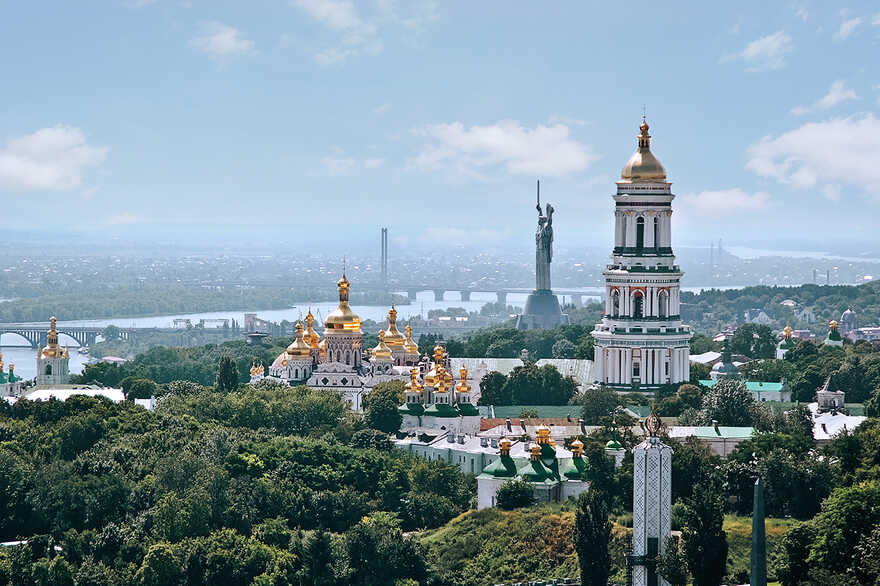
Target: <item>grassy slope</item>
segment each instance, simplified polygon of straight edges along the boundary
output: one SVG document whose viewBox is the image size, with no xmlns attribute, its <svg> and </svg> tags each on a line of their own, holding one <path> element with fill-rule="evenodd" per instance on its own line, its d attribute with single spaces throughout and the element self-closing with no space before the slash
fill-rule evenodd
<svg viewBox="0 0 880 586">
<path fill-rule="evenodd" d="M 441 528 L 421 534 L 420 540 L 429 551 L 437 567 L 445 572 L 450 582 L 459 585 L 475 585 L 578 576 L 577 558 L 572 543 L 573 520 L 574 516 L 570 505 L 553 504 L 509 512 L 492 509 L 464 513 Z M 751 518 L 729 516 L 724 520 L 730 547 L 728 567 L 731 574 L 749 569 Z M 612 573 L 617 580 L 623 581 L 625 546 L 629 529 L 615 525 L 613 532 L 612 554 L 613 564 Z M 780 519 L 767 520 L 768 552 L 772 552 L 775 545 L 793 521 Z"/>
</svg>

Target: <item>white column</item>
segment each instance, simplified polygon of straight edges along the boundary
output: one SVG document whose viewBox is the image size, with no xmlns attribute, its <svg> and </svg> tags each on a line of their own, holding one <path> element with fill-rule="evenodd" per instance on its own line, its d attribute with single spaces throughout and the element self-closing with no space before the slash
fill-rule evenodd
<svg viewBox="0 0 880 586">
<path fill-rule="evenodd" d="M 679 365 L 677 358 L 676 353 L 673 348 L 670 352 L 670 372 L 671 382 L 677 381 Z"/>
<path fill-rule="evenodd" d="M 634 247 L 636 243 L 636 237 L 635 216 L 631 215 L 625 215 L 625 224 L 626 234 L 625 245 L 630 247 Z"/>
<path fill-rule="evenodd" d="M 654 373 L 655 356 L 653 350 L 647 349 L 643 349 L 643 354 L 645 358 L 642 365 L 643 371 L 642 380 L 647 384 L 653 384 L 654 382 L 653 371 Z"/>
<path fill-rule="evenodd" d="M 664 242 L 663 246 L 667 247 L 671 247 L 671 215 L 664 216 L 665 223 L 664 238 Z"/>
</svg>

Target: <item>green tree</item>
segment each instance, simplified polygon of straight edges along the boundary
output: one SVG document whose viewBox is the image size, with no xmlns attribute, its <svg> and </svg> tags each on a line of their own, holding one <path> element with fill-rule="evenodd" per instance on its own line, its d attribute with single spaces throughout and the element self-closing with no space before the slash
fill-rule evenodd
<svg viewBox="0 0 880 586">
<path fill-rule="evenodd" d="M 115 341 L 119 339 L 120 335 L 120 329 L 116 326 L 112 325 L 108 325 L 103 329 L 102 334 L 104 341 Z"/>
<path fill-rule="evenodd" d="M 776 344 L 776 340 L 769 326 L 749 323 L 738 326 L 731 341 L 731 352 L 745 355 L 751 358 L 773 358 L 775 354 Z"/>
<path fill-rule="evenodd" d="M 141 586 L 166 586 L 170 584 L 176 584 L 182 574 L 182 569 L 174 554 L 171 545 L 165 542 L 159 542 L 150 547 L 135 577 L 136 582 Z"/>
<path fill-rule="evenodd" d="M 402 421 L 402 416 L 397 409 L 403 401 L 403 381 L 394 381 L 390 383 L 380 383 L 371 390 L 364 399 L 364 420 L 368 427 L 388 433 L 399 431 Z"/>
<path fill-rule="evenodd" d="M 334 555 L 332 551 L 330 534 L 321 530 L 307 533 L 303 540 L 300 555 L 303 565 L 299 575 L 302 586 L 331 586 L 337 583 L 334 573 Z"/>
<path fill-rule="evenodd" d="M 684 408 L 692 408 L 697 409 L 701 408 L 703 392 L 700 386 L 692 384 L 682 384 L 678 389 L 676 393 Z"/>
<path fill-rule="evenodd" d="M 619 404 L 619 398 L 615 392 L 604 386 L 596 388 L 586 388 L 580 398 L 581 410 L 581 415 L 586 425 L 598 425 L 602 424 L 604 419 L 608 418 L 612 415 Z"/>
<path fill-rule="evenodd" d="M 216 383 L 217 390 L 221 391 L 230 392 L 236 390 L 239 384 L 238 369 L 233 358 L 229 355 L 223 355 L 220 359 Z"/>
<path fill-rule="evenodd" d="M 579 495 L 575 512 L 574 543 L 579 562 L 581 582 L 582 586 L 607 586 L 611 565 L 611 557 L 609 551 L 609 546 L 611 535 L 611 524 L 608 519 L 608 507 L 605 498 L 597 492 L 592 490 L 587 490 Z"/>
<path fill-rule="evenodd" d="M 752 394 L 748 391 L 744 382 L 736 379 L 724 379 L 717 383 L 705 393 L 703 400 L 703 409 L 709 418 L 724 426 L 750 426 L 752 422 L 752 412 L 754 401 Z"/>
<path fill-rule="evenodd" d="M 670 536 L 666 540 L 663 550 L 657 561 L 657 573 L 661 576 L 672 586 L 686 586 L 688 577 L 687 564 L 687 560 L 681 545 L 680 539 L 675 536 Z"/>
<path fill-rule="evenodd" d="M 498 508 L 505 510 L 512 510 L 517 508 L 528 507 L 534 504 L 534 498 L 533 489 L 530 483 L 523 479 L 519 478 L 515 478 L 507 481 L 499 487 L 496 493 L 496 504 Z"/>
<path fill-rule="evenodd" d="M 507 377 L 496 371 L 490 371 L 482 379 L 480 383 L 480 390 L 481 394 L 478 405 L 493 405 L 498 406 L 511 405 L 512 401 L 507 384 Z"/>
<path fill-rule="evenodd" d="M 809 583 L 810 573 L 810 568 L 807 560 L 815 534 L 812 524 L 805 522 L 794 526 L 785 533 L 779 548 L 779 561 L 777 565 L 777 576 L 783 586 L 797 586 Z"/>
<path fill-rule="evenodd" d="M 556 359 L 565 359 L 574 358 L 578 347 L 572 342 L 563 338 L 554 343 L 552 349 L 552 357 Z"/>
<path fill-rule="evenodd" d="M 702 483 L 694 486 L 691 497 L 684 500 L 685 506 L 684 518 L 685 526 L 682 536 L 683 546 L 688 568 L 693 579 L 694 586 L 719 586 L 726 571 L 728 548 L 726 534 L 723 528 L 723 517 L 724 505 L 723 494 L 718 480 L 714 475 Z"/>
</svg>

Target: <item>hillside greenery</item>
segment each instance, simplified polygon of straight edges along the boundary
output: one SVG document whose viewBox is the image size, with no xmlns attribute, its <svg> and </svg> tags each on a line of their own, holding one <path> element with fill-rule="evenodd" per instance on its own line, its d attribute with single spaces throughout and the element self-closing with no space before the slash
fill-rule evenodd
<svg viewBox="0 0 880 586">
<path fill-rule="evenodd" d="M 411 458 L 400 453 L 353 446 L 363 424 L 350 413 L 337 395 L 296 388 L 264 390 L 246 388 L 229 394 L 187 385 L 171 385 L 174 390 L 163 398 L 154 413 L 128 403 L 80 397 L 60 401 L 0 403 L 0 540 L 26 539 L 26 545 L 0 550 L 0 584 L 23 586 L 50 584 L 391 584 L 397 579 L 426 580 L 429 568 L 420 546 L 403 532 L 438 527 L 470 506 L 475 486 L 456 466 Z"/>
</svg>

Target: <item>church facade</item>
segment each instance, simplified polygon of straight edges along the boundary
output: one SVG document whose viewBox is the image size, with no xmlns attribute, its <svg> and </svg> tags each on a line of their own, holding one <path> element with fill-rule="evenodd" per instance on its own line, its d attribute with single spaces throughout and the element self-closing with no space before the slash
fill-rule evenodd
<svg viewBox="0 0 880 586">
<path fill-rule="evenodd" d="M 622 390 L 655 389 L 662 385 L 689 381 L 689 341 L 693 333 L 680 320 L 680 281 L 683 273 L 676 264 L 671 245 L 672 193 L 664 168 L 650 150 L 649 125 L 643 120 L 638 137 L 638 148 L 624 168 L 614 196 L 615 239 L 611 262 L 603 272 L 605 279 L 605 304 L 602 321 L 596 325 L 592 333 L 595 344 L 593 382 Z"/>
<path fill-rule="evenodd" d="M 59 336 L 56 326 L 56 319 L 53 315 L 50 319 L 50 329 L 47 333 L 47 344 L 45 348 L 38 348 L 37 355 L 37 368 L 36 385 L 62 385 L 70 383 L 69 364 L 69 351 L 67 347 L 62 349 L 58 344 Z"/>
</svg>

